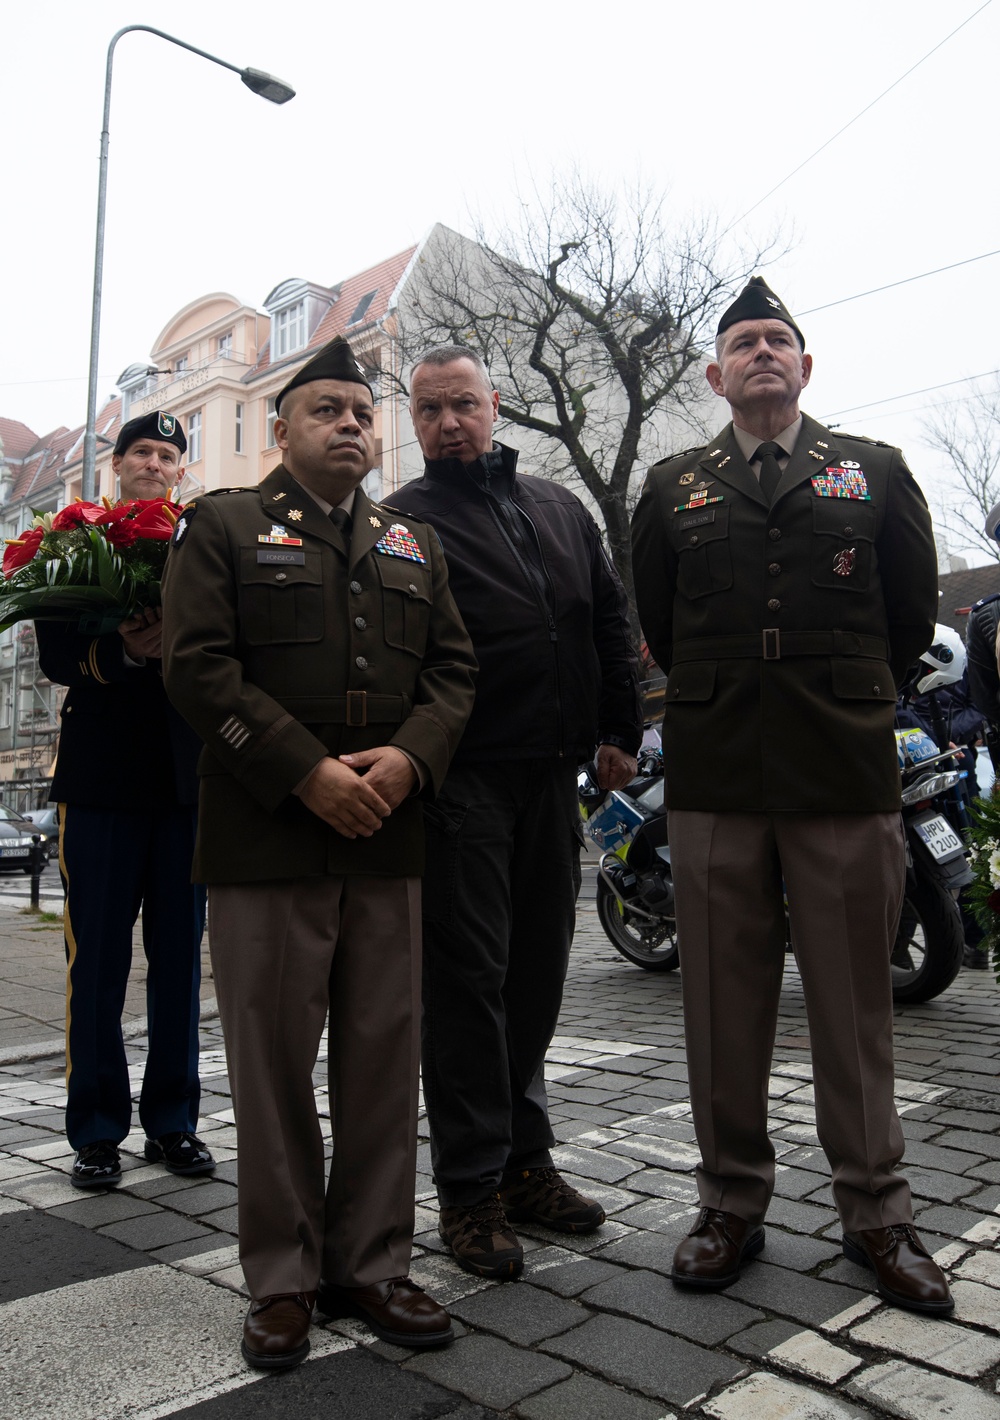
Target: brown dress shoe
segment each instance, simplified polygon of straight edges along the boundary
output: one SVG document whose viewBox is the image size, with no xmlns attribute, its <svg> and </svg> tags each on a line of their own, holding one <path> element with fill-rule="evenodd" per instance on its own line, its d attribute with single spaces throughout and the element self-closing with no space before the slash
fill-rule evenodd
<svg viewBox="0 0 1000 1420">
<path fill-rule="evenodd" d="M 347 1287 L 321 1282 L 318 1297 L 318 1309 L 329 1317 L 353 1316 L 363 1320 L 379 1338 L 391 1344 L 407 1348 L 439 1346 L 453 1341 L 454 1333 L 448 1313 L 416 1284 L 407 1278 L 395 1278 L 361 1287 Z"/>
<path fill-rule="evenodd" d="M 737 1280 L 742 1266 L 764 1248 L 764 1230 L 762 1226 L 752 1226 L 735 1214 L 703 1206 L 693 1229 L 677 1248 L 674 1255 L 671 1277 L 676 1284 L 707 1290 L 722 1289 Z"/>
<path fill-rule="evenodd" d="M 241 1351 L 248 1364 L 259 1369 L 282 1369 L 297 1366 L 310 1350 L 308 1335 L 316 1293 L 310 1293 L 280 1294 L 252 1300 L 244 1323 Z"/>
<path fill-rule="evenodd" d="M 933 1315 L 948 1315 L 954 1310 L 954 1302 L 943 1273 L 926 1249 L 911 1224 L 897 1224 L 882 1228 L 863 1230 L 843 1236 L 843 1250 L 847 1259 L 875 1272 L 878 1295 L 889 1304 L 913 1311 Z"/>
</svg>

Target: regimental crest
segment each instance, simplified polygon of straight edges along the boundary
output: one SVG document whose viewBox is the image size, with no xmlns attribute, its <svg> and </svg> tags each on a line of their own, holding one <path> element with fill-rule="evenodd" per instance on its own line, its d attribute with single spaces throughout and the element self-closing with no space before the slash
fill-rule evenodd
<svg viewBox="0 0 1000 1420">
<path fill-rule="evenodd" d="M 678 481 L 680 486 L 686 486 L 693 483 L 695 475 L 693 471 L 690 471 L 681 475 Z"/>
<path fill-rule="evenodd" d="M 811 480 L 815 495 L 821 497 L 871 501 L 871 497 L 863 471 L 857 467 L 839 466 L 828 466 L 822 474 L 815 476 Z"/>
<path fill-rule="evenodd" d="M 855 567 L 856 561 L 856 548 L 846 548 L 841 550 L 834 556 L 833 571 L 836 575 L 847 577 L 851 575 Z"/>
<path fill-rule="evenodd" d="M 166 438 L 172 438 L 176 431 L 176 419 L 173 415 L 163 412 L 159 412 L 157 418 L 157 424 L 158 432 Z"/>
<path fill-rule="evenodd" d="M 416 539 L 405 525 L 398 523 L 392 523 L 387 531 L 375 545 L 374 551 L 380 554 L 404 559 L 424 564 L 426 560 Z"/>
</svg>

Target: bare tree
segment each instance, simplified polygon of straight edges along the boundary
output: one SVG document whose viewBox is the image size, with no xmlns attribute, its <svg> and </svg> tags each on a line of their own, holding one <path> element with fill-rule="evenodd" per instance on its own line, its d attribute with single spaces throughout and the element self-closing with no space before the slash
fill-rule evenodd
<svg viewBox="0 0 1000 1420">
<path fill-rule="evenodd" d="M 501 394 L 500 417 L 519 431 L 531 461 L 547 477 L 575 484 L 605 524 L 609 551 L 635 608 L 628 523 L 643 470 L 658 458 L 708 439 L 715 408 L 702 371 L 718 311 L 767 254 L 761 248 L 726 261 L 714 218 L 668 225 L 665 200 L 636 188 L 624 196 L 598 189 L 577 176 L 523 209 L 522 224 L 489 241 L 482 223 L 473 242 L 438 227 L 435 246 L 414 276 L 398 314 L 403 364 L 432 343 L 454 342 L 470 346 L 483 356 Z"/>
<path fill-rule="evenodd" d="M 983 530 L 987 514 L 1000 499 L 1000 378 L 990 385 L 975 389 L 961 401 L 946 407 L 945 411 L 923 421 L 924 440 L 929 447 L 944 455 L 950 462 L 954 476 L 950 496 L 938 500 L 938 523 L 962 546 L 973 545 L 1000 562 L 1000 546 Z"/>
</svg>

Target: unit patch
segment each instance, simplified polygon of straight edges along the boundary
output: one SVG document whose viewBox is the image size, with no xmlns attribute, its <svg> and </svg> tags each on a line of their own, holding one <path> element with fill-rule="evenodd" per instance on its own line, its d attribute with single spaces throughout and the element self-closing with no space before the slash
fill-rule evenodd
<svg viewBox="0 0 1000 1420">
<path fill-rule="evenodd" d="M 181 543 L 197 511 L 197 503 L 191 503 L 184 508 L 178 518 L 171 539 L 171 545 L 175 547 Z"/>
<path fill-rule="evenodd" d="M 374 551 L 383 555 L 391 556 L 413 561 L 423 564 L 426 560 L 415 537 L 405 526 L 399 523 L 392 523 L 387 531 L 375 545 Z"/>
<path fill-rule="evenodd" d="M 870 501 L 871 497 L 864 474 L 857 464 L 850 468 L 847 464 L 838 466 L 829 466 L 823 473 L 812 478 L 811 482 L 816 496 L 834 498 Z"/>
</svg>

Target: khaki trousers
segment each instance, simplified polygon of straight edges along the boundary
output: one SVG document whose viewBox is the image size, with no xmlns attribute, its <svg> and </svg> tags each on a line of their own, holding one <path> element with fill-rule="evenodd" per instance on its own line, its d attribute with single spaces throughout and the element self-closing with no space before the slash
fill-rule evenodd
<svg viewBox="0 0 1000 1420">
<path fill-rule="evenodd" d="M 818 1135 L 831 1166 L 834 1199 L 847 1232 L 913 1221 L 909 1187 L 896 1171 L 905 1146 L 894 1103 L 890 956 L 902 904 L 905 865 L 901 819 L 898 814 L 721 813 L 670 811 L 668 828 L 675 887 L 691 1103 L 702 1162 L 697 1174 L 702 1205 L 732 1212 L 754 1224 L 763 1220 L 774 1186 L 774 1151 L 767 1137 L 768 1083 L 784 962 L 783 879 L 787 895 L 793 947 L 801 975 L 810 1032 Z"/>
<path fill-rule="evenodd" d="M 209 893 L 210 947 L 233 1096 L 238 1137 L 239 1253 L 248 1288 L 253 1297 L 315 1290 L 320 1279 L 353 1287 L 408 1274 L 413 1232 L 420 999 L 420 890 L 418 878 L 332 876 L 281 882 L 211 886 Z M 328 1078 L 333 1148 L 328 1180 L 311 1076 L 329 1010 Z"/>
</svg>

